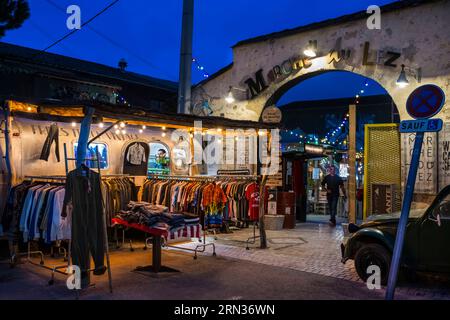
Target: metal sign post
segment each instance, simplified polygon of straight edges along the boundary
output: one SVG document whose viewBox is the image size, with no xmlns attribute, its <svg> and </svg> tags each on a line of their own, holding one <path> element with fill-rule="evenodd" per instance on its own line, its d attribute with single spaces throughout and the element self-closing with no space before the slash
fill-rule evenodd
<svg viewBox="0 0 450 320">
<path fill-rule="evenodd" d="M 404 133 L 409 132 L 416 132 L 416 134 L 411 162 L 406 185 L 399 223 L 398 225 L 395 244 L 389 274 L 386 295 L 386 300 L 392 300 L 394 296 L 398 273 L 404 241 L 413 195 L 422 147 L 423 140 L 425 132 L 439 132 L 442 128 L 442 119 L 427 119 L 437 114 L 441 110 L 445 100 L 445 96 L 442 90 L 438 87 L 434 85 L 424 85 L 413 91 L 407 100 L 406 109 L 410 116 L 416 119 L 404 121 L 400 122 L 400 132 Z"/>
</svg>

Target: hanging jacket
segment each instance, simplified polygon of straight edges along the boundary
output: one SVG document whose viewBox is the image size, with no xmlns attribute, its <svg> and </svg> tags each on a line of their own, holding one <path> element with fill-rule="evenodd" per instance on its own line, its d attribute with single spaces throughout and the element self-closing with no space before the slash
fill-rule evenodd
<svg viewBox="0 0 450 320">
<path fill-rule="evenodd" d="M 55 154 L 58 162 L 60 162 L 59 147 L 59 129 L 57 124 L 52 124 L 50 127 L 47 137 L 45 141 L 41 152 L 40 159 L 43 160 L 48 161 L 48 159 L 50 152 L 51 146 L 54 140 L 55 142 Z"/>
</svg>

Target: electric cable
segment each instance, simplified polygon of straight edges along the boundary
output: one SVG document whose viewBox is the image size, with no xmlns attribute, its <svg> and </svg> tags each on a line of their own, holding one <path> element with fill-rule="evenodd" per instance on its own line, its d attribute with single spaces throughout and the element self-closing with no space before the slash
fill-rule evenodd
<svg viewBox="0 0 450 320">
<path fill-rule="evenodd" d="M 143 63 L 155 70 L 162 72 L 165 76 L 171 79 L 176 79 L 176 77 L 150 62 L 149 61 L 138 54 L 125 47 L 113 39 L 106 35 L 102 32 L 91 26 L 86 27 L 95 33 L 100 37 L 109 42 L 109 43 L 126 52 L 130 55 L 139 60 Z M 48 3 L 57 9 L 63 12 L 65 12 L 65 10 L 53 1 L 51 0 L 46 0 L 47 4 Z"/>
<path fill-rule="evenodd" d="M 83 27 L 87 25 L 98 17 L 104 13 L 118 2 L 121 0 L 115 0 L 112 2 L 92 17 L 81 25 L 81 27 Z M 59 43 L 63 41 L 81 29 L 74 29 L 74 30 L 65 35 L 45 48 L 46 49 L 41 50 L 39 54 L 45 52 Z"/>
</svg>

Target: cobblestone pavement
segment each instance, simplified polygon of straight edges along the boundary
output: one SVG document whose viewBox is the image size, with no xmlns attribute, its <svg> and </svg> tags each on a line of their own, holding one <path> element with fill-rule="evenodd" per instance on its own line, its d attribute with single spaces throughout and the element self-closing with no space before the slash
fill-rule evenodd
<svg viewBox="0 0 450 320">
<path fill-rule="evenodd" d="M 253 228 L 242 229 L 229 234 L 217 234 L 215 239 L 209 235 L 207 242 L 214 240 L 216 251 L 219 256 L 249 261 L 327 276 L 352 281 L 361 282 L 355 270 L 353 260 L 347 261 L 346 265 L 341 263 L 340 244 L 344 237 L 342 226 L 332 227 L 323 223 L 301 223 L 295 229 L 278 231 L 267 231 L 268 249 L 258 249 L 259 241 L 250 245 L 250 250 L 246 250 L 246 238 L 253 236 Z M 431 283 L 422 283 L 411 285 L 402 284 L 397 290 L 398 295 L 404 298 L 433 299 L 450 299 L 450 287 L 447 283 L 433 282 Z M 194 242 L 182 245 L 191 248 L 195 247 Z M 212 254 L 208 248 L 204 254 Z"/>
</svg>

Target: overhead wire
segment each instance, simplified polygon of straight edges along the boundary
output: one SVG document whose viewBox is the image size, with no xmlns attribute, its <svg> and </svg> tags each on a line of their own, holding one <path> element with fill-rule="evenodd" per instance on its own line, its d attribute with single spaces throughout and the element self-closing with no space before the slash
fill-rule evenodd
<svg viewBox="0 0 450 320">
<path fill-rule="evenodd" d="M 115 0 L 112 2 L 96 14 L 81 25 L 81 28 L 87 25 L 98 17 L 104 13 L 118 2 L 121 0 Z M 63 41 L 74 34 L 81 29 L 75 29 L 70 32 L 61 38 L 54 42 L 40 52 L 45 52 L 54 46 Z"/>
<path fill-rule="evenodd" d="M 126 52 L 130 55 L 139 60 L 143 63 L 155 70 L 162 72 L 163 75 L 171 79 L 176 79 L 176 76 L 175 76 L 168 72 L 155 65 L 143 57 L 127 48 L 115 40 L 111 38 L 102 32 L 93 27 L 89 25 L 88 24 L 87 28 L 95 33 L 100 37 L 107 41 L 116 47 Z M 66 11 L 52 0 L 46 0 L 47 4 L 48 3 L 57 9 L 63 12 L 65 12 Z"/>
</svg>

